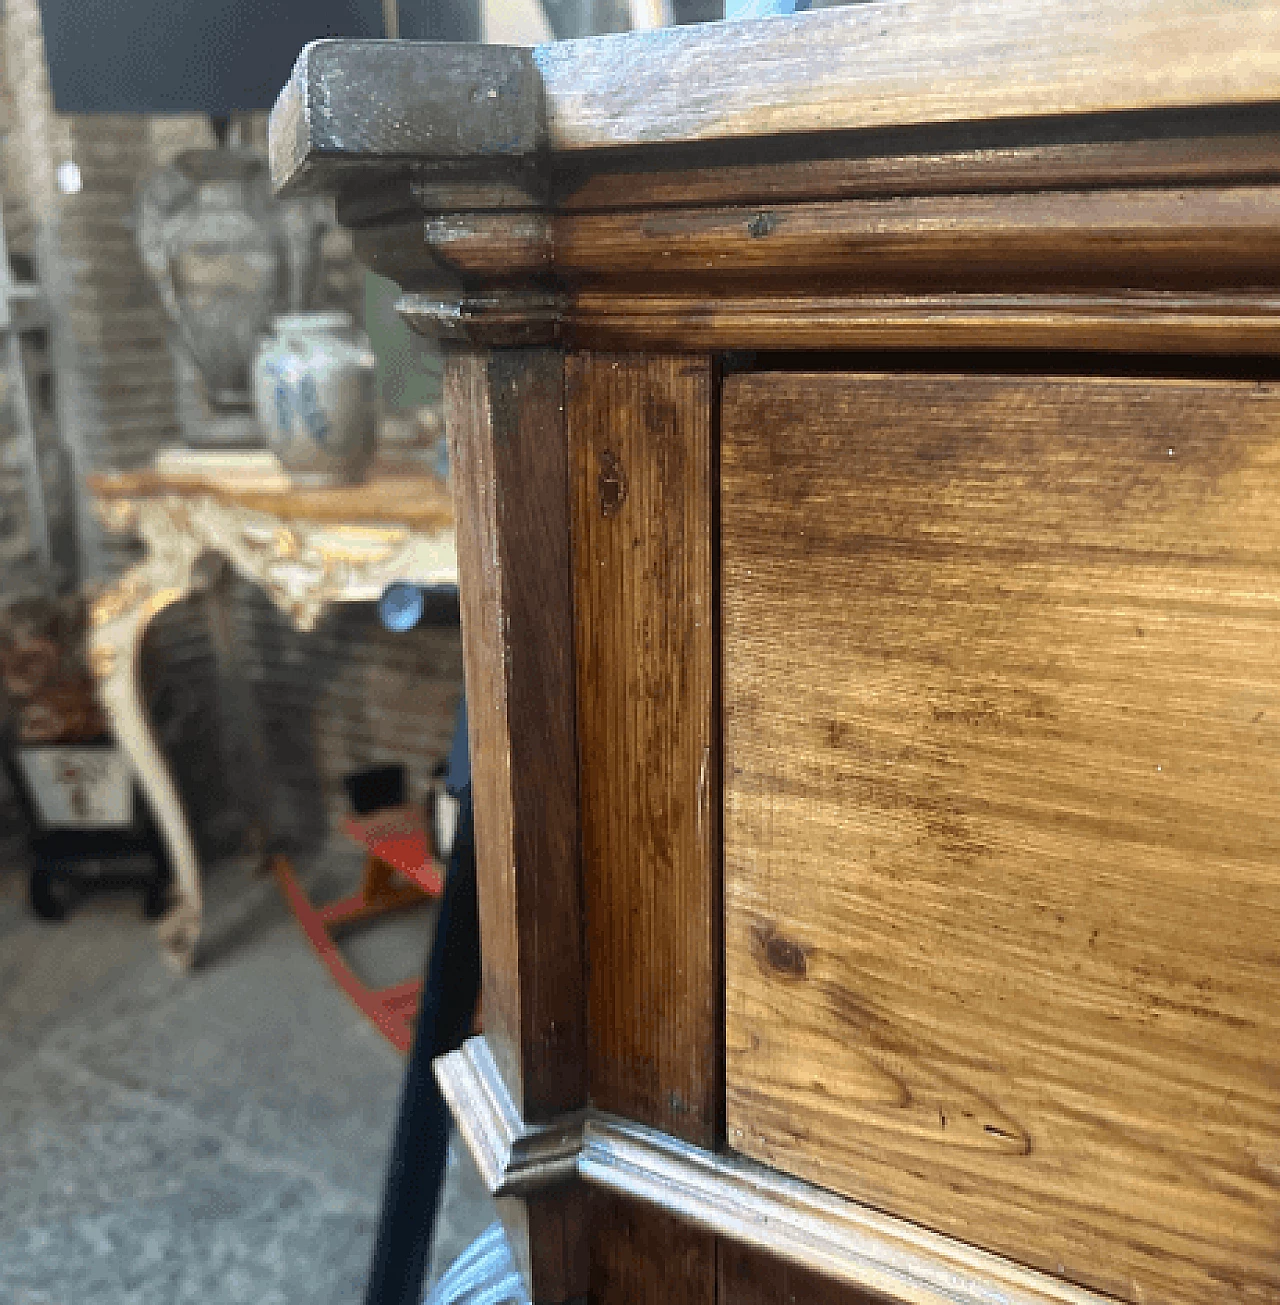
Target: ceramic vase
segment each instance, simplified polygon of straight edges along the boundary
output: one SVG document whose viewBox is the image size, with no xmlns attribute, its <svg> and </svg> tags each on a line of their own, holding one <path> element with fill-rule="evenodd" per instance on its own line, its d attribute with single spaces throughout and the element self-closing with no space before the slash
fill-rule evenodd
<svg viewBox="0 0 1280 1305">
<path fill-rule="evenodd" d="M 363 334 L 356 330 L 349 314 L 338 312 L 287 314 L 276 319 L 273 333 L 261 342 L 255 361 L 254 378 L 258 417 L 268 444 L 296 483 L 311 486 L 358 483 L 373 457 L 377 431 L 376 361 Z"/>
</svg>

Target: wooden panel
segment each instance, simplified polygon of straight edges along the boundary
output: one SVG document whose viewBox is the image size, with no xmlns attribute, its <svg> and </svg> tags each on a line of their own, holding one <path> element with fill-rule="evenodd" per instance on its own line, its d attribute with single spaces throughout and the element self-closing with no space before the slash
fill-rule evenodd
<svg viewBox="0 0 1280 1305">
<path fill-rule="evenodd" d="M 717 1305 L 880 1305 L 879 1299 L 812 1273 L 766 1256 L 757 1251 L 736 1245 L 720 1239 L 717 1244 Z"/>
<path fill-rule="evenodd" d="M 694 358 L 572 355 L 567 362 L 567 410 L 573 462 L 575 569 L 586 943 L 589 966 L 589 1094 L 595 1106 L 666 1129 L 683 1139 L 707 1146 L 715 1140 L 719 1115 L 719 847 L 714 690 L 711 392 L 709 363 Z"/>
<path fill-rule="evenodd" d="M 1270 100 L 1280 75 L 1280 7 L 1268 0 L 1245 0 L 1230 6 L 1205 0 L 1006 0 L 995 9 L 979 0 L 916 0 L 849 7 L 786 18 L 657 31 L 540 46 L 532 52 L 546 89 L 548 142 L 559 151 L 657 143 L 696 142 L 885 126 Z"/>
<path fill-rule="evenodd" d="M 733 378 L 724 385 L 722 450 L 728 1137 L 732 1147 L 863 1201 L 1134 1303 L 1280 1300 L 1280 824 L 1280 507 L 1280 386 L 1247 382 L 1140 379 L 761 374 Z"/>
<path fill-rule="evenodd" d="M 445 398 L 457 502 L 460 587 L 476 822 L 478 886 L 482 924 L 485 1035 L 521 1116 L 531 1123 L 585 1103 L 583 983 L 567 460 L 563 412 L 563 358 L 555 351 L 456 352 L 447 357 Z"/>
<path fill-rule="evenodd" d="M 679 1222 L 663 1212 L 611 1196 L 596 1194 L 591 1198 L 591 1305 L 716 1305 L 716 1245 L 714 1236 Z"/>
</svg>

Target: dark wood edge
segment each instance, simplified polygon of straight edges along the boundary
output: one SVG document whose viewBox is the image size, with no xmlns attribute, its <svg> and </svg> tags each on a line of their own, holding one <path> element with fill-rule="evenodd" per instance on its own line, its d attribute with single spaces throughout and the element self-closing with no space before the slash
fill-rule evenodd
<svg viewBox="0 0 1280 1305">
<path fill-rule="evenodd" d="M 437 1080 L 484 1181 L 494 1195 L 530 1195 L 573 1179 L 662 1210 L 704 1230 L 905 1305 L 1104 1305 L 1106 1298 L 832 1194 L 747 1160 L 702 1150 L 653 1129 L 588 1109 L 541 1126 L 523 1123 L 482 1037 L 434 1063 Z"/>
<path fill-rule="evenodd" d="M 277 187 L 326 186 L 326 167 L 352 160 L 447 159 L 526 155 L 542 147 L 562 154 L 919 124 L 1274 101 L 1280 57 L 1280 4 L 1275 0 L 1243 0 L 1230 7 L 1193 0 L 1109 0 L 1009 0 L 996 19 L 980 0 L 913 0 L 913 4 L 864 4 L 783 18 L 681 27 L 523 48 L 448 43 L 321 41 L 305 47 L 272 113 L 270 162 Z"/>
<path fill-rule="evenodd" d="M 353 164 L 367 177 L 370 171 L 409 175 L 414 162 L 475 160 L 484 163 L 486 174 L 497 178 L 512 170 L 519 175 L 527 158 L 541 148 L 544 138 L 543 90 L 530 52 L 527 48 L 441 42 L 322 40 L 305 45 L 270 115 L 268 159 L 275 189 L 292 195 L 331 190 L 350 177 Z"/>
<path fill-rule="evenodd" d="M 492 293 L 449 296 L 407 293 L 398 300 L 395 309 L 414 331 L 430 338 L 493 347 L 522 347 L 551 344 L 559 340 L 567 301 L 566 296 L 555 292 L 508 291 Z"/>
<path fill-rule="evenodd" d="M 628 295 L 586 291 L 572 299 L 565 312 L 561 335 L 569 347 L 702 350 L 773 349 L 782 338 L 790 349 L 847 350 L 880 349 L 1078 349 L 1111 353 L 1158 353 L 1192 355 L 1274 355 L 1280 352 L 1280 296 L 1233 293 L 1184 294 L 1179 292 L 979 295 L 955 294 L 744 295 L 715 298 L 704 295 Z"/>
<path fill-rule="evenodd" d="M 415 331 L 432 338 L 498 347 L 564 342 L 570 348 L 700 351 L 773 349 L 783 337 L 792 348 L 830 350 L 967 348 L 1004 350 L 1075 349 L 1109 353 L 1153 353 L 1214 356 L 1273 356 L 1280 353 L 1280 295 L 1244 292 L 1201 293 L 1153 292 L 1054 294 L 944 294 L 752 295 L 712 297 L 702 294 L 634 294 L 587 291 L 575 295 L 513 291 L 451 296 L 403 295 L 396 308 Z"/>
<path fill-rule="evenodd" d="M 1280 186 L 1274 180 L 1259 184 L 1192 186 L 1173 181 L 1167 187 L 999 190 L 758 205 L 662 206 L 644 210 L 550 214 L 532 208 L 404 213 L 353 228 L 360 259 L 421 298 L 419 308 L 444 338 L 474 339 L 478 319 L 513 329 L 517 319 L 556 322 L 565 293 L 582 300 L 603 294 L 648 305 L 757 298 L 814 303 L 913 295 L 920 306 L 945 295 L 1030 304 L 1032 293 L 1085 303 L 1092 295 L 1115 299 L 1180 294 L 1192 301 L 1216 294 L 1245 302 L 1274 286 L 1280 258 Z M 521 326 L 523 339 L 546 343 L 555 332 Z"/>
</svg>

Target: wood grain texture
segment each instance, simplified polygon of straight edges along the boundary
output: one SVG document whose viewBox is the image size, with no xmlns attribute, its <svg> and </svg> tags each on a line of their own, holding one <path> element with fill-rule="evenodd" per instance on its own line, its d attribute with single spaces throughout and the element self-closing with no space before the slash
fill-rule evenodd
<svg viewBox="0 0 1280 1305">
<path fill-rule="evenodd" d="M 1126 115 L 1121 118 L 989 122 L 906 132 L 900 129 L 833 136 L 810 141 L 807 157 L 795 157 L 806 145 L 793 139 L 718 145 L 698 150 L 698 160 L 674 159 L 664 168 L 636 159 L 574 155 L 561 158 L 555 171 L 555 206 L 562 212 L 612 211 L 696 205 L 756 205 L 933 194 L 1000 193 L 1017 191 L 1255 183 L 1280 178 L 1280 141 L 1269 107 L 1251 106 L 1226 113 L 1201 110 L 1182 114 Z M 462 188 L 450 188 L 448 201 Z"/>
<path fill-rule="evenodd" d="M 722 1239 L 717 1242 L 717 1305 L 883 1305 L 884 1298 L 876 1297 L 767 1256 L 749 1248 L 734 1245 Z"/>
<path fill-rule="evenodd" d="M 885 0 L 788 18 L 639 33 L 536 47 L 532 54 L 546 86 L 549 143 L 557 150 L 606 148 L 661 142 L 726 141 L 745 137 L 910 124 L 1181 106 L 1190 103 L 1245 103 L 1273 99 L 1280 72 L 1280 8 L 1266 0 L 1227 5 L 1203 0 L 1120 0 L 1116 3 L 1016 0 L 993 7 L 978 0 Z"/>
<path fill-rule="evenodd" d="M 626 284 L 642 288 L 749 283 L 757 293 L 771 283 L 792 282 L 811 294 L 900 288 L 986 292 L 1015 287 L 1044 291 L 1081 286 L 1119 286 L 1152 289 L 1268 285 L 1280 266 L 1280 187 L 1262 186 L 1005 194 L 967 194 L 779 205 L 763 208 L 697 208 L 560 216 L 552 222 L 556 273 L 569 285 Z"/>
<path fill-rule="evenodd" d="M 725 382 L 722 450 L 728 1132 L 735 1149 L 893 1213 L 1130 1302 L 1260 1302 L 1280 1299 L 1280 832 L 1274 799 L 1280 777 L 1280 520 L 1273 483 L 1280 452 L 1280 386 L 1248 382 L 1143 379 L 757 374 Z"/>
<path fill-rule="evenodd" d="M 596 1107 L 661 1127 L 702 1146 L 714 1142 L 719 1114 L 718 829 L 713 605 L 711 381 L 709 362 L 686 357 L 578 354 L 567 360 L 567 406 L 572 465 L 586 947 L 589 966 L 589 1096 Z"/>
<path fill-rule="evenodd" d="M 589 1112 L 584 1121 L 577 1171 L 586 1184 L 653 1206 L 731 1242 L 823 1275 L 831 1281 L 906 1305 L 1104 1305 L 1104 1298 L 1080 1287 L 855 1202 L 736 1155 L 709 1152 L 678 1141 L 657 1130 Z"/>
<path fill-rule="evenodd" d="M 460 1050 L 436 1061 L 435 1074 L 464 1141 L 490 1193 L 529 1199 L 573 1190 L 572 1175 L 588 1186 L 653 1209 L 732 1243 L 820 1275 L 829 1282 L 907 1305 L 1101 1305 L 1103 1297 L 847 1199 L 739 1156 L 707 1150 L 678 1140 L 663 1131 L 589 1109 L 533 1126 L 522 1121 L 494 1064 L 484 1038 L 473 1038 Z M 554 1223 L 547 1233 L 554 1279 L 565 1261 L 563 1240 Z M 532 1252 L 536 1238 L 523 1216 L 507 1221 Z"/>
<path fill-rule="evenodd" d="M 1248 104 L 1273 100 L 1280 80 L 1280 7 L 1275 0 L 1244 0 L 1230 6 L 1205 0 L 1011 1 L 994 10 L 982 0 L 884 0 L 790 18 L 687 27 L 549 44 L 531 50 L 443 43 L 321 41 L 305 48 L 271 115 L 270 150 L 274 184 L 296 192 L 348 183 L 361 160 L 387 175 L 414 158 L 423 166 L 466 158 L 509 161 L 533 154 L 742 140 L 762 136 L 1130 110 L 1177 109 L 1189 104 Z"/>
<path fill-rule="evenodd" d="M 716 1245 L 714 1236 L 681 1223 L 662 1212 L 604 1194 L 593 1194 L 591 1201 L 591 1305 L 712 1305 L 716 1305 Z"/>
<path fill-rule="evenodd" d="M 446 42 L 322 40 L 309 43 L 301 52 L 270 116 L 269 157 L 273 186 L 297 194 L 337 189 L 346 181 L 368 184 L 372 176 L 408 176 L 410 160 L 455 162 L 470 159 L 486 160 L 501 172 L 535 152 L 541 141 L 542 93 L 529 51 L 521 48 Z"/>
<path fill-rule="evenodd" d="M 395 281 L 406 291 L 499 285 L 512 288 L 536 284 L 550 274 L 552 254 L 547 218 L 538 212 L 413 214 L 402 219 L 356 230 L 353 243 L 357 257 L 375 271 Z"/>
<path fill-rule="evenodd" d="M 521 1117 L 531 1122 L 585 1104 L 584 1014 L 573 656 L 574 645 L 562 354 L 542 349 L 495 352 L 455 352 L 447 358 L 445 402 L 458 511 L 459 572 L 476 824 L 478 885 L 482 925 L 485 1036 Z"/>
<path fill-rule="evenodd" d="M 1082 294 L 761 294 L 748 292 L 740 294 L 621 294 L 593 291 L 580 292 L 563 310 L 561 331 L 570 343 L 594 342 L 598 347 L 709 350 L 772 350 L 782 342 L 794 350 L 934 349 L 1061 350 L 1155 354 L 1266 355 L 1280 354 L 1280 297 L 1246 292 L 1193 293 L 1141 292 Z"/>
<path fill-rule="evenodd" d="M 569 1185 L 517 1199 L 501 1199 L 497 1204 L 516 1262 L 538 1305 L 561 1305 L 566 1302 L 586 1302 L 590 1293 L 591 1265 L 589 1231 L 589 1196 L 580 1185 Z"/>
</svg>

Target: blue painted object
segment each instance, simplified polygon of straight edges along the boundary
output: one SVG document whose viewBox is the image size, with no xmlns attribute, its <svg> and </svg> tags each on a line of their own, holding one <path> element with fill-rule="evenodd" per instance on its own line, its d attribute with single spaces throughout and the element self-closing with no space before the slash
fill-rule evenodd
<svg viewBox="0 0 1280 1305">
<path fill-rule="evenodd" d="M 726 20 L 742 20 L 786 15 L 807 11 L 810 7 L 810 0 L 726 0 L 725 15 Z"/>
<path fill-rule="evenodd" d="M 423 591 L 418 585 L 402 582 L 394 582 L 385 589 L 378 603 L 378 613 L 383 626 L 392 632 L 403 633 L 415 627 L 423 617 L 425 606 Z"/>
</svg>

